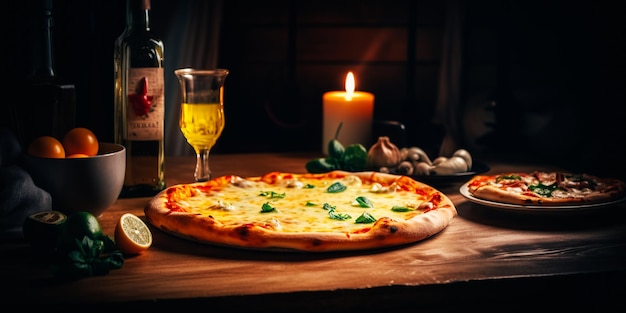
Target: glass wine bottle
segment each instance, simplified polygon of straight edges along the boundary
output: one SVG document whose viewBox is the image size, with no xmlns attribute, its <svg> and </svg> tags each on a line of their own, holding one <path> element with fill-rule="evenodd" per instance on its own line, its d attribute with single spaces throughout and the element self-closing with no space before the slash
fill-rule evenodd
<svg viewBox="0 0 626 313">
<path fill-rule="evenodd" d="M 7 95 L 10 104 L 7 111 L 2 114 L 10 117 L 10 125 L 21 145 L 25 149 L 31 141 L 40 136 L 52 136 L 60 139 L 68 131 L 75 126 L 76 118 L 76 94 L 75 85 L 71 84 L 57 76 L 54 68 L 53 29 L 53 5 L 52 0 L 39 0 L 28 3 L 30 32 L 30 70 L 25 77 L 21 77 L 12 92 Z"/>
<path fill-rule="evenodd" d="M 165 188 L 164 169 L 164 65 L 164 43 L 150 31 L 150 0 L 127 0 L 126 17 L 126 28 L 115 42 L 114 57 L 114 134 L 115 142 L 125 146 L 127 156 L 125 180 L 120 197 L 141 197 L 154 195 Z"/>
</svg>

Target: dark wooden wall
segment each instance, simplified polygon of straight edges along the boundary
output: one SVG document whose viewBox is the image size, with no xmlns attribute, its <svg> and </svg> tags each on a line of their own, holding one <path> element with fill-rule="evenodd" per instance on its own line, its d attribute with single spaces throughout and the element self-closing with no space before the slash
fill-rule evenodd
<svg viewBox="0 0 626 313">
<path fill-rule="evenodd" d="M 235 121 L 241 119 L 241 125 L 252 125 L 257 130 L 248 137 L 240 137 L 234 134 L 235 128 L 226 130 L 221 146 L 234 150 L 321 150 L 322 94 L 327 91 L 344 89 L 344 80 L 348 71 L 353 71 L 357 81 L 357 89 L 375 93 L 375 119 L 418 121 L 423 123 L 411 123 L 411 131 L 428 129 L 437 92 L 437 81 L 441 52 L 441 43 L 446 7 L 446 2 L 410 1 L 385 1 L 274 1 L 269 5 L 265 2 L 252 2 L 243 8 L 235 2 L 225 2 L 220 61 L 232 70 L 227 86 L 229 116 Z"/>
<path fill-rule="evenodd" d="M 321 151 L 322 93 L 342 89 L 346 73 L 353 70 L 357 79 L 357 89 L 375 93 L 375 119 L 400 121 L 406 125 L 408 143 L 436 152 L 444 133 L 442 124 L 434 118 L 442 69 L 449 4 L 459 5 L 463 14 L 461 45 L 463 49 L 458 142 L 478 154 L 550 161 L 577 169 L 624 175 L 626 168 L 620 155 L 626 141 L 626 129 L 620 109 L 626 102 L 623 90 L 625 66 L 625 12 L 613 1 L 503 1 L 493 0 L 461 1 L 391 0 L 302 1 L 288 0 L 254 1 L 227 0 L 222 3 L 221 26 L 217 64 L 232 71 L 226 83 L 227 126 L 213 153 L 281 151 Z M 75 83 L 78 91 L 78 124 L 94 129 L 103 140 L 112 139 L 112 43 L 124 28 L 124 1 L 102 1 L 56 0 L 55 44 L 57 73 Z M 27 20 L 22 3 L 3 3 L 2 17 L 7 23 L 2 32 L 4 57 L 3 72 L 16 79 L 24 75 L 29 53 L 25 32 Z M 168 39 L 173 25 L 190 17 L 177 13 L 180 6 L 197 4 L 196 0 L 152 0 L 153 31 Z M 166 43 L 166 60 L 175 50 L 188 49 Z M 173 69 L 187 64 L 171 64 L 166 82 L 175 80 Z M 2 93 L 11 92 L 11 86 L 4 84 Z"/>
</svg>

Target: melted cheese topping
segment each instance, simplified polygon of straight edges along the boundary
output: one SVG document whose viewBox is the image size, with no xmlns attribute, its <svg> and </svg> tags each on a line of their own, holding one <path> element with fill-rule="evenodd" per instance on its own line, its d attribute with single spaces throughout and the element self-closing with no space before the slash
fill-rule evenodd
<svg viewBox="0 0 626 313">
<path fill-rule="evenodd" d="M 333 181 L 303 178 L 280 180 L 278 184 L 269 184 L 262 181 L 246 181 L 236 180 L 222 186 L 203 189 L 197 188 L 195 195 L 178 199 L 170 199 L 170 205 L 184 208 L 188 212 L 212 217 L 225 226 L 238 226 L 245 223 L 252 223 L 271 229 L 287 232 L 350 232 L 370 227 L 374 223 L 356 223 L 358 217 L 367 212 L 376 220 L 385 217 L 397 220 L 406 220 L 429 209 L 436 208 L 436 204 L 427 201 L 427 196 L 414 192 L 399 189 L 395 184 L 384 186 L 379 183 L 365 184 L 356 176 L 347 176 Z M 340 182 L 347 187 L 343 192 L 329 193 L 328 189 L 334 182 Z M 373 207 L 362 207 L 357 197 L 365 197 Z M 330 215 L 349 217 L 344 220 L 334 219 Z M 395 207 L 403 207 L 402 213 L 391 209 Z"/>
<path fill-rule="evenodd" d="M 588 195 L 593 193 L 593 190 L 586 188 L 584 189 L 570 189 L 566 191 L 564 190 L 555 190 L 551 193 L 551 197 L 556 198 L 582 198 Z"/>
</svg>

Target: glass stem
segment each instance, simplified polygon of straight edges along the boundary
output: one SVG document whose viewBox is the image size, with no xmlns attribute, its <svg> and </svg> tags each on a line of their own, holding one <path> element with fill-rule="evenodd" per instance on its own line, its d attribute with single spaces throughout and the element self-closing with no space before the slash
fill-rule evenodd
<svg viewBox="0 0 626 313">
<path fill-rule="evenodd" d="M 211 173 L 209 165 L 209 155 L 210 149 L 201 149 L 196 152 L 197 159 L 195 171 L 194 176 L 196 182 L 203 182 L 211 180 Z"/>
</svg>

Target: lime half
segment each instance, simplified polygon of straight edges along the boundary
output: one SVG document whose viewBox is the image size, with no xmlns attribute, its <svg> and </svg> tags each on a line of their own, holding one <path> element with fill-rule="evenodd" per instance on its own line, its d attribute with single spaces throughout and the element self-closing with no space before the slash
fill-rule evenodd
<svg viewBox="0 0 626 313">
<path fill-rule="evenodd" d="M 25 239 L 33 246 L 39 249 L 43 249 L 49 251 L 53 251 L 55 248 L 57 239 L 61 232 L 67 220 L 67 216 L 62 212 L 51 210 L 34 213 L 27 217 L 23 225 L 23 234 Z"/>
</svg>

